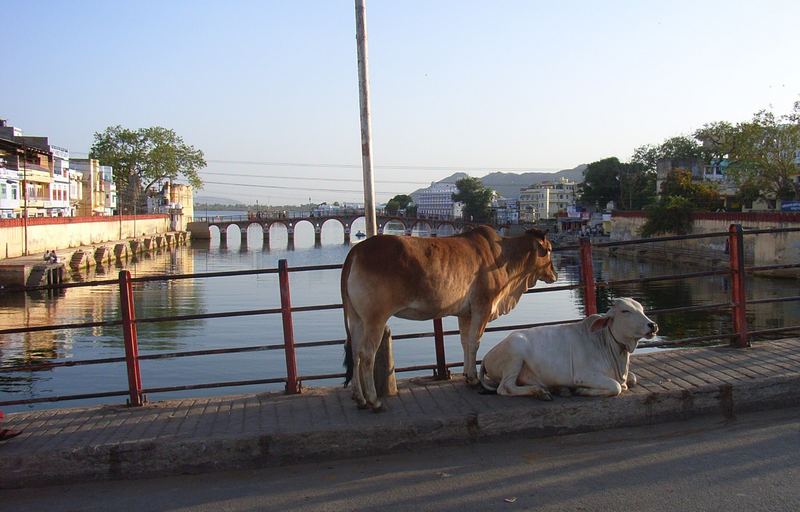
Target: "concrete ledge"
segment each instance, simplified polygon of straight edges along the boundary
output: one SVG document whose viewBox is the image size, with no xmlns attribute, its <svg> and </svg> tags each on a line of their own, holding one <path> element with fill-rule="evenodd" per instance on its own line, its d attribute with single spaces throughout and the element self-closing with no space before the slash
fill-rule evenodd
<svg viewBox="0 0 800 512">
<path fill-rule="evenodd" d="M 434 444 L 472 442 L 512 435 L 539 437 L 672 421 L 710 414 L 729 417 L 741 412 L 800 404 L 800 373 L 740 383 L 702 386 L 693 389 L 656 392 L 634 391 L 615 398 L 557 398 L 552 402 L 541 402 L 525 398 L 483 397 L 494 401 L 493 409 L 467 406 L 455 413 L 440 412 L 426 417 L 416 416 L 397 422 L 383 419 L 400 413 L 373 414 L 366 411 L 352 411 L 359 425 L 333 425 L 328 428 L 293 428 L 289 431 L 253 432 L 242 434 L 220 434 L 182 440 L 168 436 L 123 440 L 29 453 L 7 454 L 0 444 L 0 487 L 8 488 L 105 479 L 124 479 L 282 465 L 304 460 L 316 460 L 378 454 Z M 464 393 L 478 393 L 459 382 L 455 383 L 417 379 L 401 383 L 401 395 L 424 389 L 434 395 L 439 387 L 444 394 L 463 387 Z M 333 394 L 340 400 L 348 401 L 348 391 L 330 388 L 312 390 L 303 396 L 263 396 L 264 400 L 287 402 L 293 408 L 310 399 L 330 399 Z M 119 407 L 85 409 L 82 414 L 91 414 L 92 410 L 119 415 L 129 414 L 132 410 Z M 165 402 L 150 407 L 160 414 L 171 406 Z M 389 406 L 395 408 L 399 405 L 396 398 L 388 400 Z M 229 401 L 248 397 L 227 397 Z"/>
</svg>

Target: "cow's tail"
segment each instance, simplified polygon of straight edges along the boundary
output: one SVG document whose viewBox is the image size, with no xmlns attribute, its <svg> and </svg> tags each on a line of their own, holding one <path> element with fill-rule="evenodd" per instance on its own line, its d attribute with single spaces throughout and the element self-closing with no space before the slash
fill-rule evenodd
<svg viewBox="0 0 800 512">
<path fill-rule="evenodd" d="M 489 379 L 486 376 L 485 364 L 482 361 L 479 374 L 479 380 L 483 389 L 482 394 L 496 394 L 498 386 L 496 385 Z"/>
<path fill-rule="evenodd" d="M 344 324 L 346 334 L 346 338 L 344 346 L 345 352 L 345 356 L 343 364 L 346 370 L 344 385 L 345 388 L 352 379 L 354 370 L 354 362 L 348 316 L 352 310 L 352 306 L 347 289 L 347 283 L 352 263 L 352 256 L 349 254 L 344 263 L 341 275 L 341 293 L 343 306 Z"/>
</svg>

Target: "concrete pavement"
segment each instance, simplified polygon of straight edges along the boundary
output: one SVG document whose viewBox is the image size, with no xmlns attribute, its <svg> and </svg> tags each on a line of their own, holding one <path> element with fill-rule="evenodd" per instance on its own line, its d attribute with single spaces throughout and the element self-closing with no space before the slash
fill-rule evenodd
<svg viewBox="0 0 800 512">
<path fill-rule="evenodd" d="M 108 479 L 124 479 L 251 468 L 275 467 L 298 462 L 381 454 L 447 443 L 464 443 L 510 436 L 535 437 L 650 424 L 705 415 L 729 418 L 744 411 L 782 407 L 800 403 L 800 339 L 792 338 L 755 345 L 749 349 L 712 348 L 690 349 L 633 355 L 632 366 L 641 384 L 617 398 L 557 398 L 552 402 L 478 394 L 459 379 L 440 381 L 417 379 L 401 381 L 399 396 L 388 399 L 389 412 L 377 414 L 356 409 L 347 390 L 339 388 L 308 389 L 301 395 L 260 394 L 155 402 L 140 408 L 116 406 L 45 410 L 7 415 L 7 427 L 25 431 L 18 437 L 0 444 L 0 487 L 5 488 Z"/>
</svg>

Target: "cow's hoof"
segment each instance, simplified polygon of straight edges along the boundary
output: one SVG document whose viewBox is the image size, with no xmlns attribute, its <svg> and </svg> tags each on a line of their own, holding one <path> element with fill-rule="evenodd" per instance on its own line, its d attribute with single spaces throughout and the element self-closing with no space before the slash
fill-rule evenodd
<svg viewBox="0 0 800 512">
<path fill-rule="evenodd" d="M 357 401 L 357 408 L 363 410 L 368 408 L 368 404 L 365 402 L 363 402 Z"/>
<path fill-rule="evenodd" d="M 546 391 L 542 393 L 540 397 L 542 401 L 551 401 L 553 400 L 552 396 L 548 391 L 547 393 Z"/>
<path fill-rule="evenodd" d="M 465 383 L 469 386 L 476 386 L 480 385 L 480 380 L 476 377 L 465 376 Z"/>
<path fill-rule="evenodd" d="M 371 409 L 373 413 L 380 413 L 385 412 L 388 410 L 385 404 L 381 403 L 380 403 L 376 406 L 371 406 Z"/>
</svg>

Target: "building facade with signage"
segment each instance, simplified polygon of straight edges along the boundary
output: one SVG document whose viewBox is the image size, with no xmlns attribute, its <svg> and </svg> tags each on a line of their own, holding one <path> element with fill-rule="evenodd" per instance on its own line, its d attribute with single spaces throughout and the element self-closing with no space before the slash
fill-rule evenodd
<svg viewBox="0 0 800 512">
<path fill-rule="evenodd" d="M 449 218 L 461 218 L 463 210 L 463 203 L 453 201 L 452 195 L 459 191 L 454 183 L 434 183 L 428 187 L 415 192 L 410 195 L 417 206 L 417 215 L 422 216 Z"/>
</svg>

